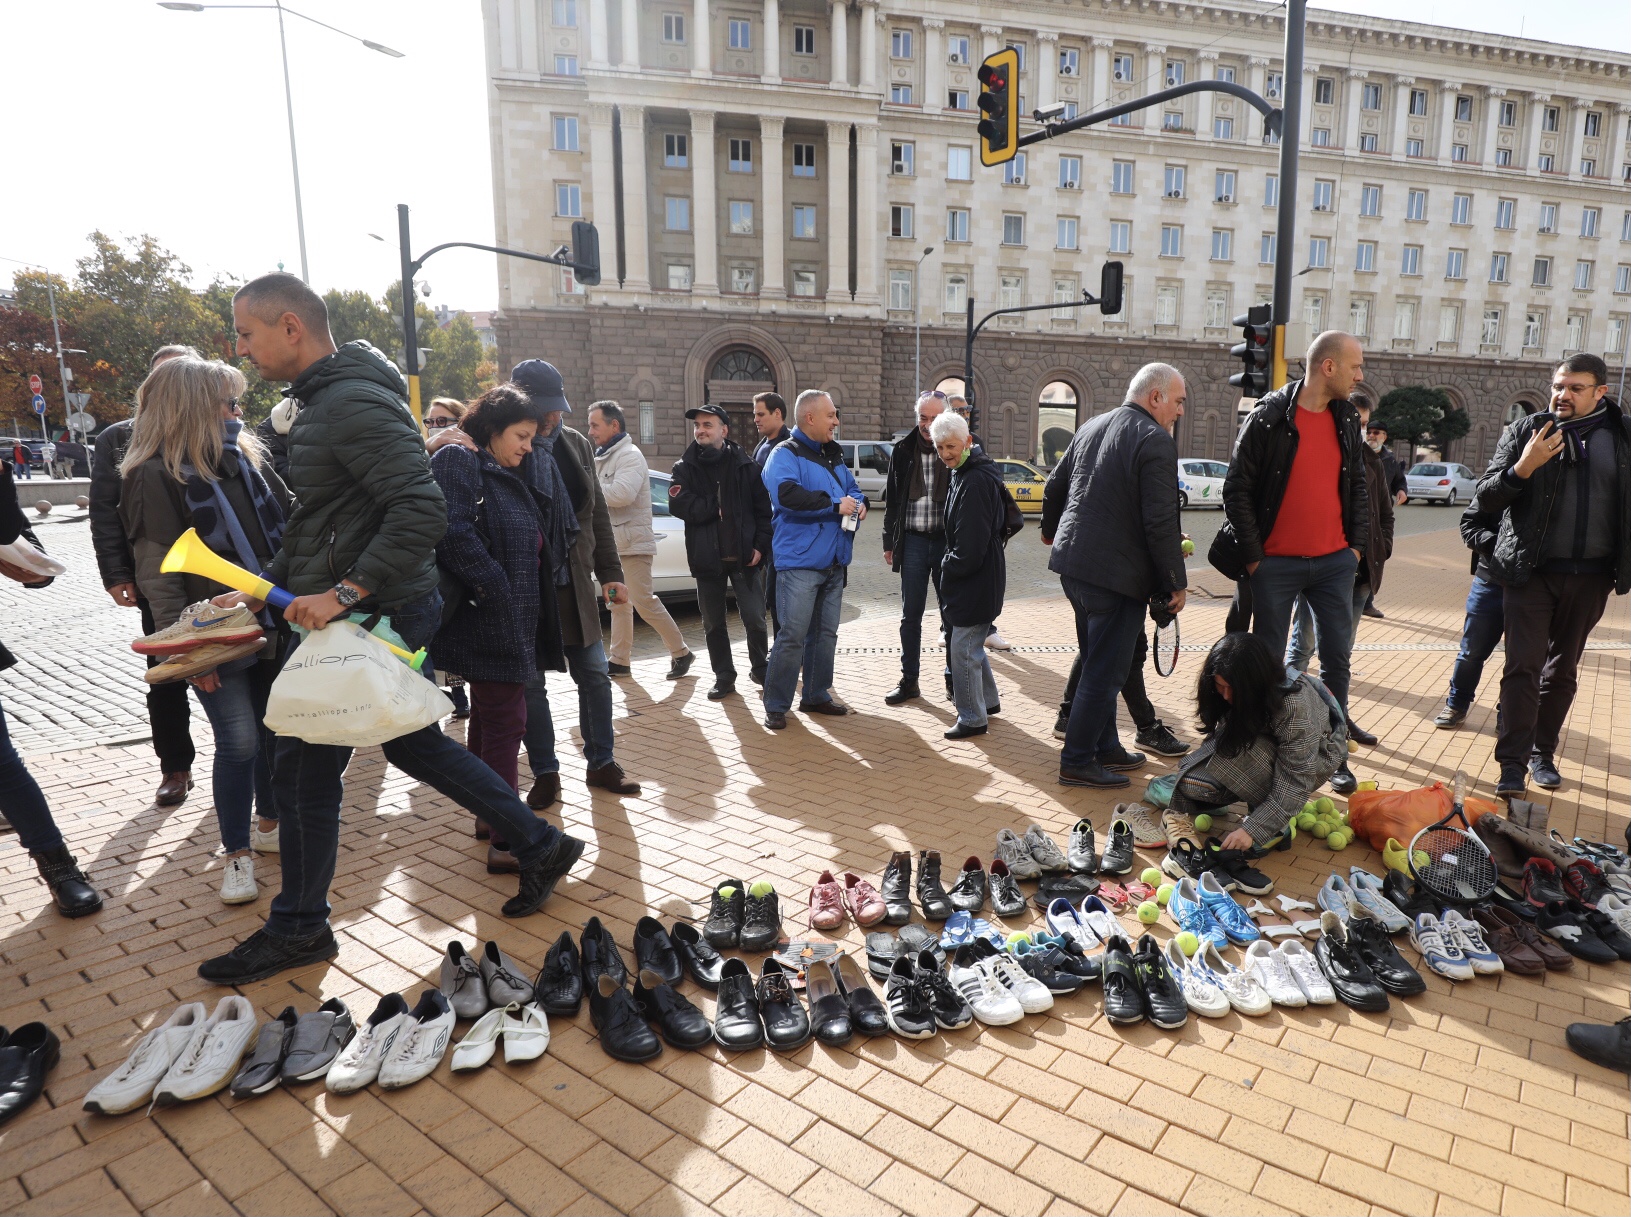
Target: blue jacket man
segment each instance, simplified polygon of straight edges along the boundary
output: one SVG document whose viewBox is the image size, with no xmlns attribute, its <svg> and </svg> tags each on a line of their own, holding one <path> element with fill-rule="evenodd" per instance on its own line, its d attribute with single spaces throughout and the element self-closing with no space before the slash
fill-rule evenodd
<svg viewBox="0 0 1631 1217">
<path fill-rule="evenodd" d="M 831 696 L 834 658 L 846 571 L 853 552 L 853 529 L 866 514 L 867 502 L 846 465 L 841 447 L 832 438 L 837 426 L 837 412 L 830 397 L 820 390 L 805 390 L 795 404 L 796 426 L 790 438 L 773 449 L 762 474 L 772 505 L 778 629 L 768 665 L 764 691 L 766 728 L 784 729 L 807 643 L 812 649 L 800 711 L 841 717 L 850 710 Z"/>
</svg>

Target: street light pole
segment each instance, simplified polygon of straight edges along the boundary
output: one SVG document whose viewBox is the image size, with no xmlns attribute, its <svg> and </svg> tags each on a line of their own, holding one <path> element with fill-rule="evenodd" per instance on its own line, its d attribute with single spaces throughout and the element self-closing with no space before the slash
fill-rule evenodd
<svg viewBox="0 0 1631 1217">
<path fill-rule="evenodd" d="M 923 262 L 933 251 L 934 247 L 925 247 L 918 261 L 914 277 L 914 321 L 916 334 L 915 345 L 915 383 L 914 406 L 921 393 L 921 279 L 920 273 Z"/>
</svg>

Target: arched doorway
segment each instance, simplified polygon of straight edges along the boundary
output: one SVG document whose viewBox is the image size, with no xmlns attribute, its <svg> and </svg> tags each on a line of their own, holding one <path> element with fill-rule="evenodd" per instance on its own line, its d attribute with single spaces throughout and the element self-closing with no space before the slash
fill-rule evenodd
<svg viewBox="0 0 1631 1217">
<path fill-rule="evenodd" d="M 1062 380 L 1054 380 L 1047 383 L 1039 393 L 1037 405 L 1037 442 L 1035 460 L 1038 465 L 1048 469 L 1058 463 L 1074 435 L 1078 421 L 1078 396 L 1074 386 Z"/>
<path fill-rule="evenodd" d="M 1535 407 L 1524 400 L 1518 400 L 1510 403 L 1503 420 L 1503 425 L 1509 425 L 1522 419 L 1534 412 Z"/>
<path fill-rule="evenodd" d="M 730 416 L 731 438 L 744 447 L 751 449 L 756 442 L 757 433 L 753 421 L 752 398 L 759 393 L 777 391 L 775 373 L 769 361 L 755 349 L 745 346 L 734 346 L 718 355 L 708 370 L 704 384 L 704 403 L 722 406 Z"/>
</svg>

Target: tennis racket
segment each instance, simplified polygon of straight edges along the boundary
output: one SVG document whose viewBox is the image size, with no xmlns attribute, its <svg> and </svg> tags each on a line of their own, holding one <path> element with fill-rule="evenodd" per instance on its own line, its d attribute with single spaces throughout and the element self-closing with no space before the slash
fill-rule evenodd
<svg viewBox="0 0 1631 1217">
<path fill-rule="evenodd" d="M 1452 809 L 1443 819 L 1420 830 L 1411 841 L 1408 854 L 1410 872 L 1420 884 L 1440 899 L 1454 903 L 1472 903 L 1488 897 L 1498 883 L 1498 873 L 1487 849 L 1471 832 L 1464 809 L 1466 779 L 1463 772 L 1457 771 L 1454 781 Z M 1461 828 L 1451 826 L 1455 820 L 1460 820 Z"/>
<path fill-rule="evenodd" d="M 1152 596 L 1149 607 L 1152 620 L 1151 650 L 1154 667 L 1158 675 L 1164 678 L 1170 676 L 1175 669 L 1180 647 L 1180 634 L 1176 616 L 1168 607 L 1168 597 L 1159 592 Z"/>
</svg>

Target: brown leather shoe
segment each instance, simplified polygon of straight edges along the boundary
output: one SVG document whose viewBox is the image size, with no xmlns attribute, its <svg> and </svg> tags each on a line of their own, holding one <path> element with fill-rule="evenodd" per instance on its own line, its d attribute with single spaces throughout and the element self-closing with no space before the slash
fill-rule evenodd
<svg viewBox="0 0 1631 1217">
<path fill-rule="evenodd" d="M 1489 941 L 1503 961 L 1507 960 L 1506 950 L 1496 940 L 1498 931 L 1507 931 L 1539 960 L 1545 969 L 1563 971 L 1572 969 L 1573 957 L 1555 941 L 1542 933 L 1533 925 L 1498 905 L 1487 903 L 1475 907 L 1472 914 L 1490 936 Z M 1514 971 L 1524 971 L 1508 962 L 1507 967 Z"/>
<path fill-rule="evenodd" d="M 623 769 L 614 761 L 600 768 L 587 770 L 585 776 L 585 785 L 592 787 L 600 787 L 619 795 L 638 795 L 642 792 L 640 784 L 628 779 Z"/>
<path fill-rule="evenodd" d="M 519 873 L 520 869 L 519 864 L 513 853 L 506 849 L 489 842 L 487 861 L 487 870 L 489 874 Z"/>
<path fill-rule="evenodd" d="M 1546 968 L 1545 961 L 1536 951 L 1524 942 L 1517 924 L 1520 919 L 1506 910 L 1492 905 L 1473 909 L 1473 915 L 1485 932 L 1486 940 L 1499 957 L 1507 972 L 1526 975 L 1542 974 Z"/>
<path fill-rule="evenodd" d="M 183 803 L 194 784 L 189 769 L 165 774 L 155 796 L 155 803 L 159 806 L 175 806 Z"/>
<path fill-rule="evenodd" d="M 535 810 L 544 810 L 560 802 L 561 783 L 558 772 L 544 774 L 536 778 L 526 797 L 527 806 Z"/>
<path fill-rule="evenodd" d="M 478 817 L 474 819 L 474 835 L 476 840 L 483 841 L 490 839 L 490 827 Z"/>
</svg>

